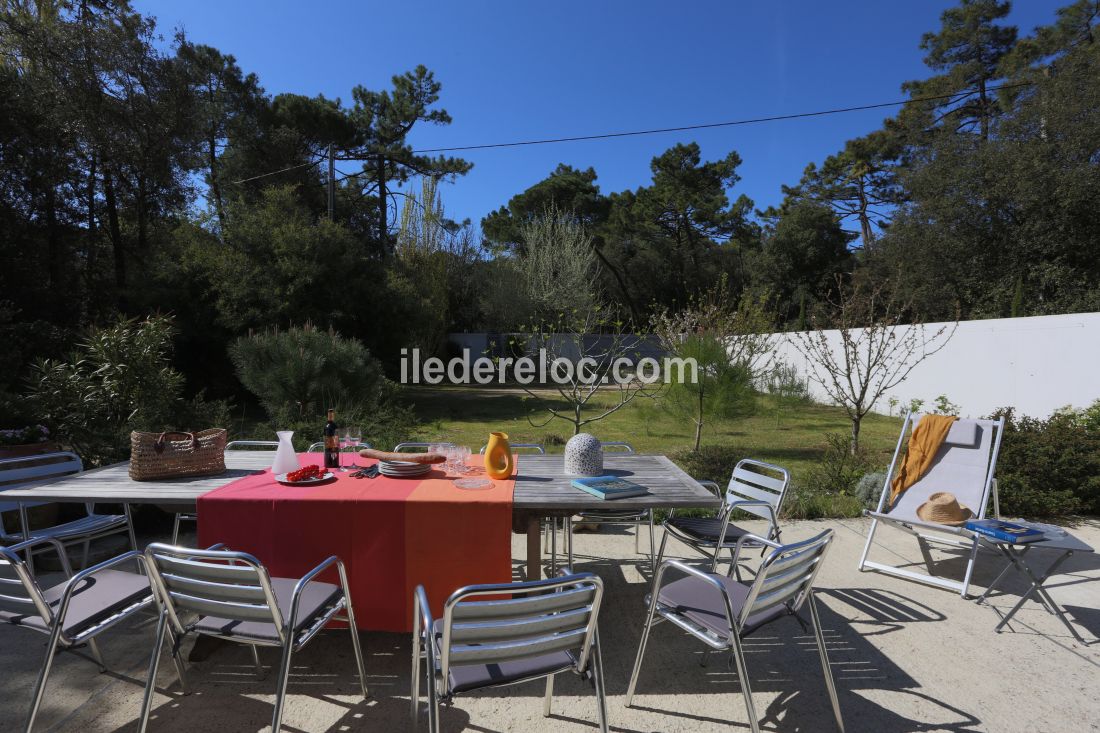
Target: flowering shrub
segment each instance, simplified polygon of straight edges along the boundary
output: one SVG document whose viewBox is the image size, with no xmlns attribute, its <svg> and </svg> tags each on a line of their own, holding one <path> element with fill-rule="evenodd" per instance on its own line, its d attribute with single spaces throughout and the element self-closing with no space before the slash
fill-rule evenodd
<svg viewBox="0 0 1100 733">
<path fill-rule="evenodd" d="M 6 429 L 0 430 L 0 446 L 22 445 L 27 444 L 44 442 L 48 441 L 50 437 L 48 428 L 42 425 L 26 426 L 20 429 Z"/>
</svg>

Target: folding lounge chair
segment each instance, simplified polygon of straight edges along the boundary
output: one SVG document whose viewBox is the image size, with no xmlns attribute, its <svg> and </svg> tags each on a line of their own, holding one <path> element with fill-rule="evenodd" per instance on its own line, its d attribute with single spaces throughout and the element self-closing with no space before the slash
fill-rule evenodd
<svg viewBox="0 0 1100 733">
<path fill-rule="evenodd" d="M 31 733 L 43 699 L 48 677 L 57 652 L 73 650 L 86 645 L 102 671 L 107 670 L 95 638 L 101 633 L 153 604 L 153 592 L 147 577 L 143 574 L 121 571 L 118 566 L 133 563 L 144 573 L 144 559 L 138 551 L 131 551 L 73 575 L 60 540 L 53 538 L 33 538 L 10 547 L 0 547 L 0 607 L 0 623 L 27 629 L 49 636 L 45 657 L 39 672 L 24 730 Z M 47 544 L 59 554 L 67 580 L 44 590 L 20 556 L 20 552 Z M 9 699 L 4 707 L 12 707 Z"/>
<path fill-rule="evenodd" d="M 646 598 L 648 613 L 624 703 L 631 707 L 651 629 L 656 624 L 666 620 L 704 643 L 708 650 L 731 651 L 753 733 L 760 733 L 760 726 L 753 702 L 742 639 L 775 620 L 793 614 L 806 632 L 805 624 L 798 613 L 803 604 L 809 604 L 813 630 L 837 729 L 843 733 L 844 726 L 822 632 L 818 610 L 813 595 L 813 584 L 833 536 L 832 530 L 826 530 L 812 539 L 783 546 L 765 538 L 749 535 L 741 537 L 735 550 L 734 567 L 741 549 L 750 545 L 775 548 L 764 560 L 752 584 L 748 585 L 730 577 L 697 569 L 675 560 L 664 561 L 658 569 L 652 594 Z M 665 576 L 685 576 L 670 580 Z"/>
<path fill-rule="evenodd" d="M 258 677 L 263 673 L 256 647 L 265 646 L 282 649 L 271 733 L 280 730 L 292 654 L 302 648 L 333 619 L 348 622 L 362 695 L 367 698 L 365 670 L 344 567 L 338 556 L 331 556 L 299 579 L 272 578 L 256 558 L 246 553 L 227 551 L 218 546 L 202 550 L 153 543 L 146 548 L 145 555 L 160 614 L 138 729 L 144 733 L 149 720 L 162 645 L 168 632 L 173 657 L 183 690 L 187 694 L 184 665 L 179 652 L 179 640 L 188 633 L 215 637 L 250 646 Z M 317 581 L 319 574 L 334 568 L 338 574 L 339 585 Z M 199 618 L 185 623 L 184 618 L 197 613 Z"/>
<path fill-rule="evenodd" d="M 569 671 L 590 679 L 595 688 L 600 733 L 608 733 L 606 701 L 597 625 L 603 590 L 602 579 L 591 573 L 572 574 L 565 568 L 559 579 L 471 586 L 455 591 L 445 603 L 442 620 L 433 619 L 424 586 L 418 586 L 414 595 L 414 623 L 412 646 L 411 714 L 414 727 L 419 713 L 421 673 L 427 685 L 429 730 L 433 733 L 440 731 L 439 704 L 458 695 L 486 688 L 545 679 L 544 716 L 550 716 L 554 676 Z"/>
<path fill-rule="evenodd" d="M 136 549 L 136 542 L 129 514 L 129 506 L 124 504 L 124 513 L 116 515 L 96 514 L 94 502 L 85 503 L 86 516 L 57 525 L 34 529 L 30 528 L 26 509 L 43 502 L 0 502 L 0 514 L 7 512 L 18 513 L 20 524 L 19 532 L 6 533 L 0 519 L 0 544 L 9 545 L 34 538 L 59 540 L 64 547 L 83 544 L 82 568 L 89 564 L 90 542 L 116 534 L 126 534 L 132 551 Z M 25 488 L 83 471 L 82 460 L 74 453 L 64 451 L 59 452 L 0 460 L 0 481 L 12 482 L 0 488 L 0 500 L 5 489 Z M 29 571 L 34 574 L 34 555 L 52 551 L 55 545 L 38 543 L 26 551 Z M 44 460 L 53 461 L 44 465 L 36 465 Z"/>
<path fill-rule="evenodd" d="M 908 413 L 905 419 L 876 510 L 865 512 L 872 520 L 863 552 L 858 566 L 861 571 L 872 569 L 891 575 L 956 591 L 966 599 L 979 546 L 974 534 L 962 528 L 922 521 L 915 512 L 935 492 L 951 492 L 960 504 L 970 509 L 977 519 L 985 519 L 991 498 L 995 517 L 999 513 L 994 474 L 1003 434 L 1004 419 L 994 420 L 961 419 L 954 422 L 927 472 L 890 505 L 891 483 L 898 470 L 903 445 L 923 415 Z M 875 535 L 880 525 L 895 527 L 916 537 L 927 568 L 927 573 L 868 559 Z M 968 555 L 963 581 L 934 575 L 929 542 L 966 550 Z"/>
<path fill-rule="evenodd" d="M 769 521 L 767 540 L 780 541 L 778 517 L 790 482 L 789 472 L 782 467 L 752 459 L 743 459 L 736 464 L 727 487 L 723 505 L 714 517 L 676 517 L 674 510 L 663 524 L 665 531 L 657 558 L 658 565 L 663 559 L 668 538 L 673 537 L 699 553 L 713 558 L 711 570 L 715 570 L 722 550 L 728 550 L 732 555 L 740 540 L 748 531 L 730 522 L 734 510 L 740 510 Z M 718 484 L 708 481 L 698 482 L 715 493 L 718 498 L 722 498 Z"/>
</svg>

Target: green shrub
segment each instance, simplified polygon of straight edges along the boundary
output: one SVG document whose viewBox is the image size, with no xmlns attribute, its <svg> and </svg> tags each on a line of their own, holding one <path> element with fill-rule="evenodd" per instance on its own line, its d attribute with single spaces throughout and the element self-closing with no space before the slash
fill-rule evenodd
<svg viewBox="0 0 1100 733">
<path fill-rule="evenodd" d="M 230 355 L 241 383 L 257 397 L 271 419 L 285 424 L 323 414 L 326 408 L 337 404 L 370 406 L 378 403 L 384 382 L 381 365 L 359 340 L 344 338 L 332 331 L 321 331 L 308 324 L 283 331 L 273 330 L 240 338 L 230 347 Z"/>
<path fill-rule="evenodd" d="M 1064 409 L 1044 420 L 1028 417 L 1016 417 L 1011 408 L 1001 409 L 994 417 L 1005 416 L 1005 433 L 997 467 L 1001 512 L 1007 516 L 1046 516 L 1079 513 L 1100 514 L 1100 400 L 1084 410 Z"/>
<path fill-rule="evenodd" d="M 228 424 L 228 406 L 223 402 L 207 402 L 200 396 L 187 401 L 183 396 L 183 376 L 170 366 L 173 330 L 171 319 L 165 316 L 153 316 L 143 321 L 123 320 L 110 327 L 93 330 L 68 359 L 42 359 L 33 364 L 30 371 L 28 402 L 41 422 L 47 425 L 58 439 L 78 452 L 86 463 L 96 465 L 126 459 L 129 454 L 129 431 L 195 430 Z"/>
<path fill-rule="evenodd" d="M 804 482 L 806 488 L 818 493 L 839 495 L 854 496 L 857 483 L 873 467 L 865 449 L 861 448 L 853 455 L 849 436 L 839 433 L 829 433 L 825 435 L 826 447 L 822 459 L 807 472 Z"/>
<path fill-rule="evenodd" d="M 738 461 L 746 457 L 745 451 L 732 446 L 722 445 L 707 445 L 700 447 L 699 451 L 683 450 L 674 453 L 671 457 L 688 475 L 698 480 L 706 480 L 715 482 L 724 490 L 730 479 L 733 469 Z"/>
<path fill-rule="evenodd" d="M 864 509 L 873 510 L 877 508 L 879 502 L 886 477 L 886 472 L 876 471 L 864 475 L 856 484 L 854 492 L 855 497 Z"/>
</svg>

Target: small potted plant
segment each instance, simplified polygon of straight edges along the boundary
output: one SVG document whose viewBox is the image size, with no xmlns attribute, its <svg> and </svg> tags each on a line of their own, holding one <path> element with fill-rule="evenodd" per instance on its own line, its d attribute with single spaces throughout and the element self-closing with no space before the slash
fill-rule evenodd
<svg viewBox="0 0 1100 733">
<path fill-rule="evenodd" d="M 15 458 L 53 452 L 58 450 L 57 444 L 51 440 L 48 428 L 42 425 L 33 425 L 17 429 L 6 429 L 0 430 L 0 458 Z"/>
</svg>

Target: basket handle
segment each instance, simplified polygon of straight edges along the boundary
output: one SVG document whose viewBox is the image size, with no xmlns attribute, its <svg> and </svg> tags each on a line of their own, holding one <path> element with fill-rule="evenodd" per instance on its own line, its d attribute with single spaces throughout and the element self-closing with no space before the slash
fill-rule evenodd
<svg viewBox="0 0 1100 733">
<path fill-rule="evenodd" d="M 173 431 L 167 431 L 161 433 L 154 442 L 153 446 L 155 453 L 159 454 L 163 452 L 167 438 L 170 436 L 178 436 L 188 438 L 191 443 L 191 449 L 195 450 L 197 446 L 197 441 L 195 435 L 189 432 Z"/>
</svg>

